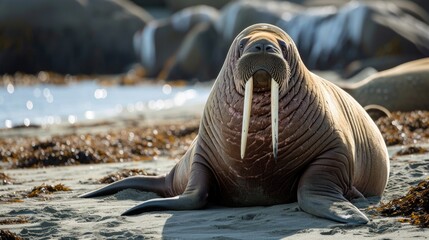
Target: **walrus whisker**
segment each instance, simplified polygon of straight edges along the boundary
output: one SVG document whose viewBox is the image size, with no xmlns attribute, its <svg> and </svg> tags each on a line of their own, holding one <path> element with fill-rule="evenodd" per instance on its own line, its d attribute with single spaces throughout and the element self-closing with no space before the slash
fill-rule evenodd
<svg viewBox="0 0 429 240">
<path fill-rule="evenodd" d="M 279 102 L 279 84 L 272 77 L 271 84 L 271 117 L 272 137 L 273 153 L 275 163 L 277 161 L 278 145 L 278 122 Z"/>
<path fill-rule="evenodd" d="M 244 158 L 247 142 L 248 131 L 250 119 L 251 106 L 252 102 L 253 94 L 253 77 L 249 77 L 251 78 L 246 82 L 245 89 L 244 101 L 243 112 L 242 131 L 241 140 L 241 159 L 243 159 Z"/>
</svg>

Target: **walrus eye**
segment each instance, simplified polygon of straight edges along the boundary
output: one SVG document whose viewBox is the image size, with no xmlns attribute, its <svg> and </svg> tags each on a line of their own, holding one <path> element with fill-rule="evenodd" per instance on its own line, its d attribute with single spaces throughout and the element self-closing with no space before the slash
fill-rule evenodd
<svg viewBox="0 0 429 240">
<path fill-rule="evenodd" d="M 249 39 L 247 38 L 243 38 L 245 39 L 240 40 L 239 44 L 239 48 L 238 57 L 241 57 L 243 53 L 244 49 L 245 46 Z"/>
<path fill-rule="evenodd" d="M 282 53 L 284 57 L 285 59 L 287 55 L 287 46 L 285 42 L 281 40 L 278 40 L 278 42 L 280 46 Z"/>
</svg>

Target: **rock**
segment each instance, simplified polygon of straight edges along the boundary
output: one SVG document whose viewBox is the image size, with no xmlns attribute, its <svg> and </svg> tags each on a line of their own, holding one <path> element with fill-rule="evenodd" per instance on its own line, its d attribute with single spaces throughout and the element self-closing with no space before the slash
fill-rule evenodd
<svg viewBox="0 0 429 240">
<path fill-rule="evenodd" d="M 288 2 L 270 1 L 237 1 L 227 5 L 222 9 L 219 17 L 213 17 L 207 20 L 207 12 L 193 8 L 186 9 L 162 21 L 153 21 L 136 39 L 135 45 L 142 60 L 143 66 L 149 69 L 150 76 L 168 79 L 197 79 L 201 81 L 208 80 L 215 78 L 232 41 L 239 32 L 250 25 L 261 22 L 269 23 L 278 26 L 287 32 L 295 41 L 301 56 L 307 67 L 313 70 L 334 70 L 345 76 L 349 77 L 366 67 L 373 66 L 378 70 L 384 70 L 405 62 L 429 56 L 429 27 L 426 14 L 423 8 L 411 2 L 401 2 L 395 3 L 382 1 L 370 2 L 351 2 L 338 6 L 319 6 L 309 7 Z M 183 31 L 174 30 L 178 24 L 174 19 L 181 19 L 188 27 Z M 187 17 L 177 17 L 188 11 Z M 206 26 L 194 27 L 203 22 Z M 187 24 L 192 19 L 192 25 Z"/>
<path fill-rule="evenodd" d="M 134 39 L 134 47 L 138 55 L 143 66 L 147 72 L 148 77 L 157 77 L 164 68 L 165 64 L 172 61 L 174 57 L 177 53 L 183 41 L 189 32 L 197 25 L 216 21 L 218 17 L 218 11 L 212 7 L 204 6 L 198 6 L 196 7 L 188 8 L 173 14 L 170 18 L 152 21 L 143 29 L 135 34 Z"/>
<path fill-rule="evenodd" d="M 223 62 L 222 55 L 212 49 L 220 49 L 221 47 L 222 41 L 218 41 L 218 34 L 213 24 L 209 23 L 204 23 L 196 26 L 188 33 L 175 56 L 170 63 L 166 65 L 161 73 L 158 77 L 160 79 L 175 80 L 179 79 L 201 81 L 209 80 L 218 74 Z"/>
<path fill-rule="evenodd" d="M 186 8 L 193 7 L 197 5 L 205 5 L 220 9 L 228 3 L 235 1 L 233 0 L 215 0 L 217 1 L 209 0 L 165 0 L 166 4 L 171 11 L 176 12 L 182 10 Z"/>
<path fill-rule="evenodd" d="M 130 1 L 139 6 L 145 9 L 149 7 L 166 7 L 166 3 L 165 0 L 130 0 Z"/>
<path fill-rule="evenodd" d="M 16 0 L 0 0 L 0 73 L 12 73 L 19 71 L 30 73 L 35 73 L 42 70 L 47 70 L 62 73 L 78 74 L 85 73 L 115 73 L 124 71 L 128 65 L 137 60 L 132 44 L 132 39 L 135 32 L 153 18 L 143 10 L 127 0 L 40 0 L 36 1 Z"/>
</svg>

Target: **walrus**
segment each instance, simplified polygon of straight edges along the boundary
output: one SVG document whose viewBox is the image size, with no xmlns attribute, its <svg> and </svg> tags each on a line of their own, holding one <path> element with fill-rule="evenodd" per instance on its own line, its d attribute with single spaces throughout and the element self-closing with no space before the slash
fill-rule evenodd
<svg viewBox="0 0 429 240">
<path fill-rule="evenodd" d="M 234 40 L 206 103 L 201 121 L 198 135 L 188 150 L 168 175 L 154 177 L 144 176 L 128 178 L 81 196 L 94 197 L 112 194 L 127 188 L 154 192 L 165 198 L 157 198 L 146 201 L 126 211 L 122 215 L 132 215 L 155 210 L 189 210 L 202 208 L 210 202 L 232 207 L 261 206 L 297 202 L 302 210 L 313 215 L 348 224 L 367 224 L 368 218 L 352 204 L 349 200 L 370 196 L 380 196 L 385 188 L 389 173 L 389 160 L 386 146 L 378 129 L 366 112 L 352 97 L 335 85 L 310 72 L 303 63 L 292 39 L 280 28 L 267 24 L 257 24 L 244 29 Z"/>
<path fill-rule="evenodd" d="M 373 108 L 384 108 L 386 112 L 395 111 L 429 110 L 429 96 L 427 93 L 429 89 L 429 58 L 423 58 L 402 64 L 390 69 L 376 73 L 356 83 L 338 82 L 337 85 L 347 92 L 363 106 Z"/>
</svg>

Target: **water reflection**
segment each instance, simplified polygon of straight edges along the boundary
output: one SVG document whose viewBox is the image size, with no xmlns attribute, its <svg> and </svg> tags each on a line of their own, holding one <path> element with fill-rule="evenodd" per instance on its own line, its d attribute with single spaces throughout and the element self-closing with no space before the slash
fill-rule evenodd
<svg viewBox="0 0 429 240">
<path fill-rule="evenodd" d="M 26 127 L 30 126 L 31 122 L 29 118 L 25 118 L 24 120 L 24 124 Z"/>
<path fill-rule="evenodd" d="M 32 101 L 28 100 L 26 104 L 26 106 L 28 110 L 32 110 L 33 109 L 33 105 Z"/>
<path fill-rule="evenodd" d="M 43 91 L 43 95 L 48 103 L 52 103 L 54 100 L 54 98 L 49 88 L 44 88 Z"/>
<path fill-rule="evenodd" d="M 14 92 L 14 86 L 10 83 L 8 83 L 6 89 L 7 87 L 7 91 L 9 94 L 13 94 Z"/>
<path fill-rule="evenodd" d="M 95 113 L 92 111 L 86 111 L 85 114 L 85 118 L 91 120 L 95 118 Z"/>
<path fill-rule="evenodd" d="M 12 121 L 8 119 L 6 120 L 5 120 L 4 124 L 6 128 L 11 128 L 12 126 Z"/>
<path fill-rule="evenodd" d="M 191 89 L 183 92 L 179 92 L 174 98 L 174 101 L 175 105 L 180 106 L 184 104 L 187 101 L 196 97 L 197 94 L 195 90 Z"/>
<path fill-rule="evenodd" d="M 77 119 L 77 117 L 73 115 L 69 115 L 68 117 L 68 121 L 71 125 L 72 124 L 76 123 Z"/>
<path fill-rule="evenodd" d="M 94 97 L 97 99 L 103 99 L 107 97 L 107 90 L 105 89 L 96 89 L 94 92 Z"/>
<path fill-rule="evenodd" d="M 0 128 L 9 128 L 20 125 L 29 126 L 33 124 L 40 125 L 46 125 L 64 123 L 74 124 L 85 119 L 95 119 L 111 117 L 126 112 L 135 112 L 156 111 L 163 110 L 192 103 L 204 103 L 208 96 L 210 89 L 208 86 L 194 87 L 175 87 L 168 84 L 160 85 L 122 86 L 101 87 L 94 82 L 87 81 L 67 86 L 48 85 L 28 86 L 16 86 L 9 84 L 4 88 L 0 88 Z"/>
<path fill-rule="evenodd" d="M 167 95 L 171 94 L 172 88 L 169 84 L 164 84 L 162 88 L 162 92 Z"/>
</svg>

